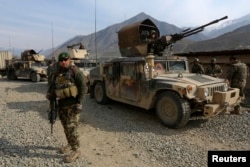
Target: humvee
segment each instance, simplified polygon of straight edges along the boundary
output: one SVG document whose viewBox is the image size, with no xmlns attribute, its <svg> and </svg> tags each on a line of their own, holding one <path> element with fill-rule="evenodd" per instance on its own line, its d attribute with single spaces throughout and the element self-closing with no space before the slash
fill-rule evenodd
<svg viewBox="0 0 250 167">
<path fill-rule="evenodd" d="M 89 53 L 89 52 L 84 46 L 82 43 L 78 43 L 76 44 L 68 45 L 67 47 L 69 52 L 72 63 L 74 63 L 83 73 L 85 83 L 86 87 L 86 93 L 89 93 L 89 80 L 88 75 L 89 77 L 89 72 L 94 66 L 95 68 L 97 64 L 96 60 L 90 58 Z M 76 46 L 79 46 L 79 48 L 76 48 Z"/>
<path fill-rule="evenodd" d="M 7 68 L 7 78 L 10 80 L 15 80 L 19 78 L 22 78 L 29 79 L 34 82 L 39 82 L 40 80 L 47 79 L 47 66 L 45 62 L 45 56 L 41 55 L 37 53 L 33 50 L 27 50 L 23 52 L 21 56 L 21 60 L 13 60 L 13 61 Z"/>
<path fill-rule="evenodd" d="M 161 52 L 162 46 L 166 46 L 172 42 L 162 40 L 165 39 L 173 39 L 174 35 L 162 37 L 159 44 L 165 44 L 157 48 L 158 53 L 148 53 L 148 45 L 139 39 L 141 32 L 147 31 L 153 29 L 160 33 L 155 25 L 150 19 L 145 20 L 128 26 L 121 29 L 118 33 L 120 51 L 123 57 L 116 58 L 108 62 L 101 63 L 99 66 L 91 70 L 89 75 L 90 85 L 90 96 L 95 99 L 98 104 L 105 104 L 110 100 L 116 101 L 143 108 L 147 110 L 151 109 L 155 109 L 158 117 L 165 126 L 172 128 L 181 128 L 186 124 L 193 113 L 199 112 L 208 118 L 231 109 L 239 110 L 239 89 L 235 88 L 230 88 L 224 79 L 211 77 L 207 75 L 201 74 L 190 73 L 188 61 L 186 57 L 181 57 L 173 55 L 167 55 L 166 48 Z M 134 35 L 128 37 L 129 33 Z"/>
<path fill-rule="evenodd" d="M 96 66 L 97 63 L 96 60 L 90 58 L 88 50 L 86 49 L 82 43 L 78 43 L 70 45 L 67 46 L 68 52 L 69 53 L 72 65 L 76 65 L 82 71 L 86 87 L 86 92 L 84 93 L 88 93 L 89 91 L 89 81 L 88 77 L 89 75 L 89 70 Z M 57 71 L 58 67 L 58 63 L 52 63 L 52 64 L 48 66 L 47 71 L 49 77 L 48 78 L 48 83 L 50 84 L 53 71 Z M 80 47 L 77 47 L 78 46 Z"/>
</svg>

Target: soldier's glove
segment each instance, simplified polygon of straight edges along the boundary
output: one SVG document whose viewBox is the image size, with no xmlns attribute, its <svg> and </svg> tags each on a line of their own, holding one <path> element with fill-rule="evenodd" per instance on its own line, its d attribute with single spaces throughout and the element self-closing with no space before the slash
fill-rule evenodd
<svg viewBox="0 0 250 167">
<path fill-rule="evenodd" d="M 83 108 L 83 105 L 78 103 L 76 105 L 76 110 L 75 108 L 76 114 L 77 114 L 81 112 Z"/>
</svg>

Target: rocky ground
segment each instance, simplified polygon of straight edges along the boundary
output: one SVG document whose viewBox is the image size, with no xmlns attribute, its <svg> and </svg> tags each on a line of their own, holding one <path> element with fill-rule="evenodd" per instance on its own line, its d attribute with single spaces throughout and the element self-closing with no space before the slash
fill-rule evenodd
<svg viewBox="0 0 250 167">
<path fill-rule="evenodd" d="M 215 118 L 208 120 L 198 117 L 193 117 L 185 127 L 181 129 L 175 130 L 164 127 L 159 121 L 154 112 L 145 110 L 115 102 L 104 106 L 96 104 L 95 101 L 87 96 L 84 111 L 81 116 L 81 124 L 79 130 L 81 134 L 81 145 L 82 157 L 75 162 L 70 164 L 65 164 L 63 161 L 64 155 L 58 154 L 58 149 L 66 142 L 61 124 L 58 120 L 54 126 L 54 132 L 52 136 L 50 133 L 50 125 L 47 119 L 48 102 L 45 98 L 45 94 L 47 87 L 46 82 L 34 83 L 27 80 L 9 81 L 5 78 L 0 78 L 0 166 L 13 167 L 31 166 L 38 167 L 48 166 L 59 167 L 75 166 L 80 167 L 101 167 L 105 166 L 120 167 L 169 167 L 184 166 L 195 167 L 206 166 L 207 162 L 207 154 L 209 150 L 250 150 L 250 117 L 249 108 L 242 108 L 242 115 L 221 115 Z"/>
</svg>

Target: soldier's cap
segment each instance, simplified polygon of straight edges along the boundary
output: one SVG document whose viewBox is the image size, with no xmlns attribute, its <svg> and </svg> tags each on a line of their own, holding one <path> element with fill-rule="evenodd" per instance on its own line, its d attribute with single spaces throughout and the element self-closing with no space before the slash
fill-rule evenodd
<svg viewBox="0 0 250 167">
<path fill-rule="evenodd" d="M 216 62 L 216 58 L 212 58 L 211 61 L 212 62 Z"/>
<path fill-rule="evenodd" d="M 67 52 L 63 52 L 59 54 L 58 59 L 60 61 L 66 60 L 70 58 L 69 54 Z"/>
<path fill-rule="evenodd" d="M 195 62 L 199 62 L 199 60 L 200 59 L 196 58 L 192 61 Z"/>
</svg>

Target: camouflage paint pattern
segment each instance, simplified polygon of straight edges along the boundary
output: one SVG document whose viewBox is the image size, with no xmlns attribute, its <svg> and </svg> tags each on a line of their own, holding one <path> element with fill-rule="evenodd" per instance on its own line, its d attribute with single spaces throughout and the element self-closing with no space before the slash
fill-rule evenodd
<svg viewBox="0 0 250 167">
<path fill-rule="evenodd" d="M 35 82 L 38 82 L 43 78 L 47 79 L 48 78 L 47 74 L 46 65 L 42 62 L 27 61 L 22 61 L 22 60 L 20 61 L 14 61 L 8 68 L 8 72 L 6 73 L 13 71 L 15 76 L 15 78 L 21 77 L 22 78 L 30 79 Z M 38 78 L 37 79 L 37 74 L 40 77 Z M 10 80 L 11 78 L 8 77 L 8 73 L 7 76 Z"/>
<path fill-rule="evenodd" d="M 204 74 L 205 72 L 204 67 L 200 64 L 194 64 L 192 68 L 192 73 L 199 73 Z"/>
<path fill-rule="evenodd" d="M 227 78 L 230 82 L 230 86 L 234 88 L 239 88 L 240 90 L 240 96 L 244 96 L 244 89 L 246 85 L 247 73 L 248 69 L 246 64 L 244 63 L 238 62 L 236 63 L 231 65 L 227 72 Z"/>
<path fill-rule="evenodd" d="M 77 113 L 76 107 L 75 103 L 74 105 L 62 107 L 60 108 L 59 109 L 58 114 L 59 112 L 59 117 L 61 121 L 61 123 L 64 129 L 65 135 L 68 143 L 74 151 L 78 149 L 79 149 L 80 145 L 79 136 L 79 134 L 77 130 L 80 118 L 80 113 Z"/>
<path fill-rule="evenodd" d="M 205 74 L 208 75 L 215 77 L 219 77 L 222 73 L 223 72 L 220 66 L 216 64 L 214 65 L 212 65 L 210 64 L 206 69 Z"/>
<path fill-rule="evenodd" d="M 239 89 L 231 89 L 227 92 L 223 91 L 225 84 L 224 79 L 211 77 L 207 75 L 189 73 L 187 58 L 175 56 L 167 56 L 169 57 L 154 58 L 153 77 L 149 77 L 148 61 L 142 57 L 140 59 L 136 58 L 119 58 L 119 65 L 115 70 L 113 62 L 105 63 L 90 71 L 90 86 L 94 87 L 96 82 L 99 81 L 105 83 L 105 92 L 108 98 L 117 101 L 125 103 L 147 109 L 151 109 L 154 108 L 157 102 L 158 95 L 165 91 L 174 91 L 181 97 L 190 100 L 190 104 L 194 103 L 192 111 L 200 110 L 204 110 L 206 104 L 214 105 L 215 96 L 213 98 L 213 94 L 216 90 L 224 97 L 231 97 L 223 100 L 222 98 L 218 107 L 212 107 L 212 111 L 209 111 L 209 115 L 214 112 L 223 108 L 225 109 L 224 103 L 227 103 L 232 106 L 238 104 L 239 93 Z M 209 94 L 205 95 L 207 89 Z"/>
</svg>

